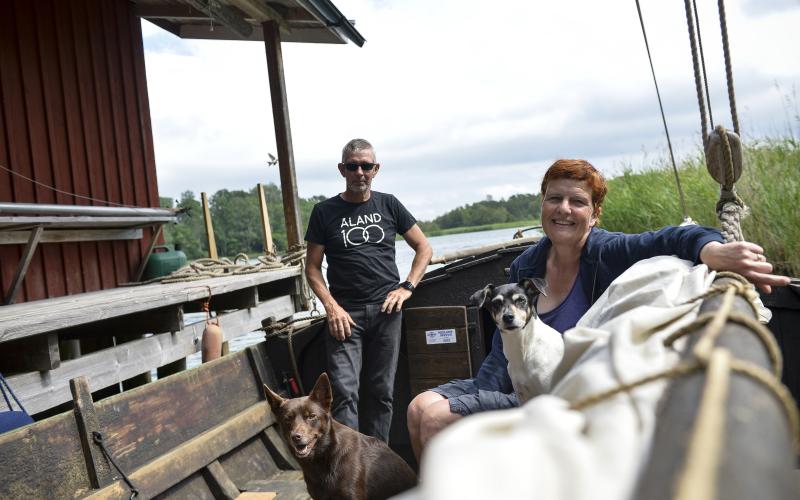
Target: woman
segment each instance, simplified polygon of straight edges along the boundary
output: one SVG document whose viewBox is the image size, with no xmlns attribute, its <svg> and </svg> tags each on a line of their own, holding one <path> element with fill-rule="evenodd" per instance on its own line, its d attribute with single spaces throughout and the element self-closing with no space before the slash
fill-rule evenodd
<svg viewBox="0 0 800 500">
<path fill-rule="evenodd" d="M 613 233 L 597 228 L 607 188 L 604 178 L 593 166 L 584 160 L 561 159 L 555 162 L 547 171 L 541 184 L 542 202 L 541 219 L 545 237 L 514 260 L 510 269 L 510 283 L 526 277 L 541 277 L 547 281 L 547 296 L 540 296 L 536 308 L 541 320 L 562 333 L 572 327 L 615 279 L 636 262 L 659 255 L 676 255 L 681 258 L 706 265 L 713 270 L 727 270 L 737 272 L 769 294 L 772 286 L 787 286 L 790 278 L 772 275 L 772 265 L 765 259 L 762 247 L 748 242 L 724 243 L 718 230 L 699 226 L 667 227 L 657 231 L 638 234 Z M 496 331 L 492 340 L 492 347 L 474 379 L 455 380 L 415 396 L 408 409 L 407 422 L 413 450 L 418 461 L 424 444 L 441 429 L 464 416 L 481 411 L 509 408 L 518 405 L 507 371 L 500 334 Z"/>
</svg>

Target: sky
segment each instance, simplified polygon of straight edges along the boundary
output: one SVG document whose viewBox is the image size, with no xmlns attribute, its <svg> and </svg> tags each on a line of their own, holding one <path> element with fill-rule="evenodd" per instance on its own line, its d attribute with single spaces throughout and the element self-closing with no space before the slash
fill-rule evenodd
<svg viewBox="0 0 800 500">
<path fill-rule="evenodd" d="M 359 136 L 373 143 L 381 169 L 373 182 L 373 190 L 394 193 L 419 220 L 430 220 L 456 207 L 486 199 L 538 192 L 543 173 L 556 158 L 586 158 L 610 178 L 627 168 L 639 169 L 668 159 L 668 150 L 634 0 L 610 2 L 575 0 L 558 2 L 445 0 L 333 0 L 366 40 L 365 46 L 283 43 L 283 57 L 299 196 L 334 196 L 345 188 L 336 166 L 345 142 Z M 145 56 L 160 195 L 177 198 L 186 190 L 211 194 L 220 189 L 251 189 L 258 183 L 280 182 L 277 167 L 267 165 L 269 153 L 276 154 L 264 45 L 260 42 L 182 40 L 143 20 Z M 800 0 L 729 0 L 725 3 L 738 114 L 744 141 L 766 136 L 800 135 Z M 672 143 L 678 158 L 699 153 L 700 123 L 683 1 L 640 0 Z M 732 129 L 716 1 L 699 0 L 698 8 L 714 121 Z"/>
</svg>

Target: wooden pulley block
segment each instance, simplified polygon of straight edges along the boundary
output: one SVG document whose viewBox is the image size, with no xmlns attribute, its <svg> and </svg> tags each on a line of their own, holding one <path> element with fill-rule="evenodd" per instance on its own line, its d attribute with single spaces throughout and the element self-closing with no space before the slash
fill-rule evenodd
<svg viewBox="0 0 800 500">
<path fill-rule="evenodd" d="M 726 130 L 723 126 L 718 126 L 709 135 L 706 147 L 705 156 L 709 173 L 721 186 L 731 187 L 737 182 L 741 175 L 743 162 L 742 157 L 742 150 L 740 138 L 735 132 Z M 730 154 L 732 166 L 732 178 L 728 178 L 731 174 L 731 170 L 728 159 L 724 137 L 726 137 L 730 148 Z"/>
</svg>

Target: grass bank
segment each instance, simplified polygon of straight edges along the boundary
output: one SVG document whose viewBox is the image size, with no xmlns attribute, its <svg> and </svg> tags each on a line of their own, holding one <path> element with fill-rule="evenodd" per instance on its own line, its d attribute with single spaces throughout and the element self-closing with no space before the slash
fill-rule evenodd
<svg viewBox="0 0 800 500">
<path fill-rule="evenodd" d="M 792 138 L 763 140 L 745 146 L 743 173 L 736 185 L 738 193 L 750 210 L 750 214 L 742 222 L 742 230 L 746 239 L 764 247 L 765 253 L 778 272 L 792 276 L 800 276 L 800 168 L 800 143 Z M 609 189 L 600 226 L 613 231 L 640 232 L 668 225 L 678 225 L 682 220 L 682 212 L 671 166 L 665 162 L 642 172 L 629 171 L 609 181 Z M 718 227 L 715 209 L 720 186 L 708 175 L 702 154 L 683 162 L 679 167 L 679 174 L 685 197 L 689 216 L 702 225 Z"/>
</svg>

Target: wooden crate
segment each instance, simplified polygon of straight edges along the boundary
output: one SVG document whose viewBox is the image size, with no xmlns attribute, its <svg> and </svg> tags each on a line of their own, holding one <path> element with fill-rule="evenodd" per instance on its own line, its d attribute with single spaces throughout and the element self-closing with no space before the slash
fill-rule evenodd
<svg viewBox="0 0 800 500">
<path fill-rule="evenodd" d="M 431 307 L 410 308 L 404 310 L 404 324 L 408 357 L 410 394 L 412 398 L 425 390 L 457 378 L 471 378 L 472 367 L 468 334 L 466 307 L 461 306 Z"/>
</svg>

